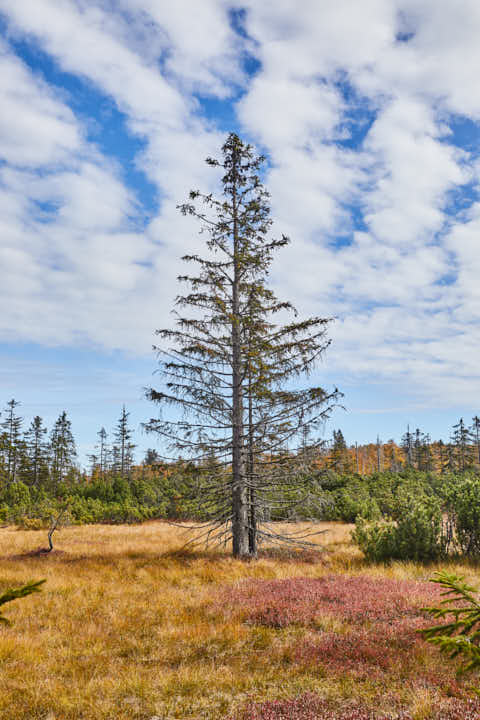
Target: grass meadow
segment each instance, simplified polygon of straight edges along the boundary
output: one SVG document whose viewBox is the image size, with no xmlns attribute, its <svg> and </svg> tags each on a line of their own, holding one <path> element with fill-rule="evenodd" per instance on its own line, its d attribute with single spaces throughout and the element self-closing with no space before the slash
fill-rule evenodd
<svg viewBox="0 0 480 720">
<path fill-rule="evenodd" d="M 140 525 L 67 527 L 55 535 L 56 551 L 44 557 L 28 554 L 47 543 L 45 531 L 22 531 L 12 527 L 0 528 L 0 590 L 32 580 L 48 579 L 41 593 L 5 606 L 5 614 L 13 623 L 12 627 L 0 627 L 0 719 L 5 720 L 84 720 L 159 719 L 311 720 L 315 718 L 361 720 L 371 717 L 460 720 L 480 717 L 480 703 L 470 699 L 473 677 L 457 681 L 454 664 L 418 637 L 415 631 L 427 622 L 419 608 L 438 599 L 438 589 L 427 581 L 437 567 L 398 562 L 388 566 L 368 565 L 350 541 L 351 526 L 324 522 L 326 533 L 318 537 L 323 552 L 265 549 L 257 561 L 243 562 L 230 558 L 228 549 L 182 550 L 187 537 L 184 530 L 158 521 Z M 480 571 L 476 566 L 449 566 L 480 586 Z"/>
</svg>

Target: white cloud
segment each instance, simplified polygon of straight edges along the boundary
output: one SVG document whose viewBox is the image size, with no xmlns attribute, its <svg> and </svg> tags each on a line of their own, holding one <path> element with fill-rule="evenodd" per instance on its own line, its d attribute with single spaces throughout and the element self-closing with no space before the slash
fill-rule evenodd
<svg viewBox="0 0 480 720">
<path fill-rule="evenodd" d="M 461 20 L 456 7 L 433 3 L 396 2 L 364 3 L 343 2 L 303 3 L 301 13 L 293 1 L 250 3 L 247 27 L 255 41 L 262 68 L 239 107 L 239 116 L 245 127 L 265 144 L 275 165 L 269 179 L 279 228 L 286 228 L 294 239 L 275 275 L 277 283 L 306 310 L 340 316 L 330 359 L 339 372 L 381 377 L 434 392 L 436 403 L 471 398 L 471 376 L 479 376 L 472 361 L 464 369 L 454 363 L 454 353 L 442 351 L 455 327 L 455 353 L 474 357 L 480 349 L 480 336 L 462 325 L 460 307 L 471 307 L 469 290 L 461 294 L 442 282 L 454 261 L 460 284 L 472 286 L 476 266 L 468 252 L 477 226 L 455 230 L 456 221 L 445 213 L 450 191 L 473 179 L 474 168 L 468 154 L 449 144 L 449 113 L 458 112 L 475 119 L 480 95 L 472 68 L 478 55 L 478 6 L 472 2 L 463 2 Z M 330 143 L 349 124 L 347 115 L 360 99 L 374 119 L 362 145 L 354 152 Z M 331 246 L 332 234 L 348 234 L 348 205 L 361 205 L 367 232 L 355 233 L 351 246 L 338 250 Z M 337 102 L 326 101 L 323 114 L 312 112 L 317 96 L 328 89 Z M 338 84 L 347 81 L 355 93 L 348 102 L 338 97 Z M 408 43 L 395 41 L 399 30 L 415 33 Z M 301 102 L 288 102 L 299 96 L 299 87 L 306 95 Z M 450 378 L 469 376 L 467 381 L 448 382 Z M 475 304 L 473 312 L 478 323 L 480 308 Z M 453 225 L 452 234 L 444 240 L 446 230 Z M 459 246 L 459 231 L 464 240 L 463 250 Z"/>
<path fill-rule="evenodd" d="M 160 122 L 163 126 L 173 128 L 182 122 L 186 104 L 185 100 L 176 92 L 157 70 L 152 62 L 146 62 L 133 50 L 124 44 L 114 31 L 120 22 L 112 23 L 111 13 L 89 3 L 78 3 L 68 0 L 44 0 L 40 2 L 29 0 L 13 5 L 2 0 L 0 7 L 14 24 L 13 28 L 34 35 L 46 51 L 59 61 L 64 70 L 86 77 L 112 96 L 122 110 L 135 117 L 135 124 L 138 129 L 146 132 L 151 125 Z"/>
<path fill-rule="evenodd" d="M 36 77 L 3 46 L 0 61 L 7 119 L 0 142 L 0 147 L 5 164 L 0 169 L 1 244 L 0 253 L 3 280 L 0 289 L 0 333 L 9 340 L 28 340 L 50 343 L 70 343 L 81 335 L 102 343 L 96 319 L 103 324 L 108 323 L 106 312 L 118 309 L 119 292 L 130 291 L 142 277 L 141 263 L 152 251 L 146 239 L 127 230 L 130 225 L 129 216 L 134 213 L 134 199 L 121 181 L 115 168 L 85 141 L 82 128 L 69 109 L 47 85 Z"/>
<path fill-rule="evenodd" d="M 385 243 L 419 244 L 429 239 L 442 228 L 445 221 L 444 206 L 448 190 L 467 181 L 469 177 L 468 172 L 461 165 L 467 154 L 441 142 L 442 132 L 434 120 L 432 110 L 424 103 L 410 97 L 402 97 L 391 102 L 379 115 L 366 140 L 366 149 L 372 153 L 379 166 L 377 182 L 373 191 L 367 194 L 365 219 L 375 237 Z"/>
<path fill-rule="evenodd" d="M 158 56 L 162 56 L 165 73 L 173 78 L 185 90 L 223 98 L 232 95 L 232 84 L 245 85 L 246 79 L 241 62 L 245 43 L 234 31 L 229 22 L 229 2 L 207 0 L 201 3 L 193 3 L 188 0 L 178 0 L 174 3 L 164 0 L 123 0 L 121 4 L 124 10 L 140 18 L 150 37 L 154 26 L 154 38 L 164 37 L 163 47 L 157 49 Z"/>
<path fill-rule="evenodd" d="M 72 153 L 76 153 L 80 148 L 82 140 L 73 113 L 59 101 L 43 81 L 29 73 L 20 61 L 10 53 L 5 45 L 0 42 L 0 63 L 2 70 L 0 74 L 0 92 L 2 99 L 2 111 L 0 115 L 0 155 L 6 162 L 23 166 L 30 166 L 56 164 L 69 160 Z"/>
<path fill-rule="evenodd" d="M 116 101 L 133 130 L 144 135 L 148 143 L 138 160 L 162 192 L 167 210 L 142 235 L 134 231 L 130 218 L 136 214 L 135 199 L 125 186 L 116 167 L 83 139 L 82 127 L 65 104 L 44 83 L 34 77 L 21 62 L 6 53 L 5 58 L 17 68 L 16 112 L 23 120 L 14 137 L 7 138 L 11 154 L 24 151 L 31 160 L 29 171 L 11 165 L 3 169 L 0 204 L 8 215 L 8 237 L 2 237 L 14 294 L 0 299 L 2 306 L 7 300 L 13 311 L 2 315 L 3 337 L 66 344 L 81 340 L 105 347 L 124 347 L 144 352 L 150 348 L 155 327 L 168 322 L 171 303 L 176 293 L 175 278 L 179 268 L 179 256 L 197 242 L 197 232 L 188 234 L 189 222 L 180 217 L 174 206 L 188 195 L 188 184 L 205 186 L 204 178 L 211 174 L 201 160 L 216 150 L 222 135 L 212 132 L 191 113 L 197 105 L 169 84 L 152 58 L 145 60 L 134 47 L 124 44 L 126 20 L 95 7 L 68 2 L 56 3 L 45 1 L 40 13 L 37 3 L 11 9 L 16 33 L 31 32 L 64 69 L 87 78 Z M 41 139 L 43 126 L 50 155 L 29 153 L 28 141 L 34 146 Z M 62 156 L 66 122 L 77 143 Z M 18 239 L 27 252 L 25 258 L 10 250 Z M 167 37 L 160 38 L 167 48 L 172 44 Z M 40 108 L 34 117 L 30 109 Z"/>
<path fill-rule="evenodd" d="M 259 53 L 267 73 L 287 70 L 292 77 L 308 76 L 313 74 L 330 76 L 339 67 L 349 67 L 374 63 L 381 53 L 390 45 L 396 13 L 395 4 L 384 0 L 366 0 L 360 4 L 349 0 L 326 0 L 320 5 L 314 0 L 304 0 L 301 8 L 292 0 L 266 0 L 260 3 L 249 0 L 244 4 L 248 8 L 247 31 L 259 44 Z"/>
<path fill-rule="evenodd" d="M 129 130 L 146 140 L 135 161 L 157 188 L 162 201 L 158 214 L 141 234 L 133 222 L 137 201 L 115 165 L 85 140 L 84 129 L 62 96 L 29 70 L 4 46 L 0 49 L 0 91 L 5 99 L 0 124 L 0 153 L 7 163 L 0 174 L 0 223 L 3 262 L 10 270 L 0 294 L 0 305 L 14 302 L 14 312 L 2 315 L 2 336 L 73 344 L 78 338 L 108 347 L 149 349 L 153 329 L 167 322 L 182 254 L 203 244 L 194 223 L 179 216 L 175 208 L 191 187 L 213 189 L 216 174 L 203 165 L 204 156 L 217 153 L 223 136 L 200 115 L 195 93 L 225 99 L 245 90 L 236 107 L 243 130 L 268 150 L 272 163 L 266 180 L 272 195 L 274 231 L 290 233 L 293 244 L 280 255 L 273 274 L 280 293 L 311 313 L 339 315 L 331 357 L 339 372 L 373 375 L 427 389 L 439 399 L 449 377 L 450 397 L 468 397 L 476 370 L 471 358 L 480 352 L 480 338 L 474 329 L 480 314 L 476 241 L 480 227 L 478 207 L 460 220 L 445 213 L 450 192 L 468 181 L 479 184 L 473 158 L 453 145 L 448 131 L 452 111 L 479 121 L 480 101 L 476 73 L 479 57 L 480 8 L 474 0 L 451 4 L 405 0 L 326 1 L 245 0 L 247 39 L 233 32 L 228 12 L 240 6 L 227 0 L 182 1 L 123 0 L 118 4 L 80 0 L 0 0 L 11 34 L 30 37 L 65 70 L 83 78 L 125 113 Z M 371 126 L 358 148 L 346 143 L 359 106 L 370 116 Z M 246 50 L 261 63 L 253 80 L 242 70 Z M 355 231 L 352 206 L 363 213 L 365 228 Z M 413 33 L 408 43 L 395 40 L 399 30 Z M 338 235 L 351 241 L 339 250 L 333 242 Z M 453 269 L 457 277 L 452 285 L 441 281 Z"/>
</svg>

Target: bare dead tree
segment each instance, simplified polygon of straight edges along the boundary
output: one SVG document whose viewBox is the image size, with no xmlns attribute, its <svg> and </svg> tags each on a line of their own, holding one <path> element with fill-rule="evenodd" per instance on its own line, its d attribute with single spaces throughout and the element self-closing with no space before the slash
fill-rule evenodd
<svg viewBox="0 0 480 720">
<path fill-rule="evenodd" d="M 232 540 L 234 557 L 255 556 L 259 540 L 299 543 L 298 532 L 278 534 L 264 524 L 272 514 L 289 520 L 298 517 L 299 507 L 313 501 L 309 480 L 320 441 L 305 442 L 305 437 L 318 431 L 340 394 L 336 389 L 329 393 L 319 387 L 297 388 L 298 377 L 310 373 L 329 343 L 325 332 L 330 319 L 316 317 L 298 322 L 292 304 L 279 301 L 267 286 L 268 273 L 275 251 L 288 244 L 289 238 L 269 239 L 270 219 L 269 195 L 258 178 L 264 157 L 255 155 L 251 146 L 232 133 L 223 145 L 221 161 L 208 157 L 207 164 L 223 170 L 221 198 L 191 190 L 189 203 L 179 206 L 183 214 L 198 218 L 207 237 L 207 256 L 189 255 L 182 259 L 199 267 L 198 274 L 178 277 L 190 290 L 176 299 L 176 329 L 157 330 L 157 335 L 169 346 L 157 347 L 165 384 L 164 390 L 149 389 L 146 395 L 160 406 L 172 408 L 174 417 L 152 419 L 144 425 L 147 431 L 157 433 L 171 449 L 197 463 L 200 472 L 190 500 L 197 503 L 204 521 L 198 540 L 225 542 Z M 292 322 L 277 324 L 274 318 L 294 315 Z M 191 309 L 190 318 L 179 313 L 185 308 Z"/>
<path fill-rule="evenodd" d="M 53 535 L 55 531 L 59 528 L 61 521 L 68 509 L 68 505 L 64 506 L 60 511 L 54 518 L 52 515 L 50 527 L 48 533 L 48 539 L 49 547 L 42 552 L 47 553 L 53 551 Z"/>
</svg>

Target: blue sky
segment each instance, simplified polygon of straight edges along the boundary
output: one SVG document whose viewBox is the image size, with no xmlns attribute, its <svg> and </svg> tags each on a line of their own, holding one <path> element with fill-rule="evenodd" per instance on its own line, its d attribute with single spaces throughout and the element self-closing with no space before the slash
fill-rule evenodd
<svg viewBox="0 0 480 720">
<path fill-rule="evenodd" d="M 226 132 L 234 129 L 268 155 L 265 182 L 271 192 L 274 232 L 288 234 L 292 241 L 273 266 L 272 282 L 279 295 L 294 302 L 302 313 L 333 316 L 332 343 L 316 374 L 325 387 L 339 385 L 347 411 L 336 410 L 325 432 L 341 426 L 349 443 L 401 437 L 408 423 L 444 440 L 460 416 L 469 419 L 479 412 L 480 218 L 479 187 L 480 91 L 478 87 L 480 8 L 475 0 L 446 3 L 411 0 L 306 0 L 300 6 L 292 0 L 233 1 L 95 0 L 0 0 L 0 255 L 3 281 L 0 288 L 1 401 L 20 399 L 26 424 L 37 413 L 51 426 L 62 409 L 70 415 L 82 460 L 92 449 L 100 426 L 112 429 L 125 402 L 139 447 L 137 458 L 156 441 L 141 434 L 140 425 L 156 411 L 143 397 L 143 387 L 159 382 L 152 346 L 155 328 L 168 326 L 182 254 L 202 248 L 195 224 L 175 210 L 192 186 L 214 191 L 217 178 L 202 160 L 217 153 Z"/>
</svg>

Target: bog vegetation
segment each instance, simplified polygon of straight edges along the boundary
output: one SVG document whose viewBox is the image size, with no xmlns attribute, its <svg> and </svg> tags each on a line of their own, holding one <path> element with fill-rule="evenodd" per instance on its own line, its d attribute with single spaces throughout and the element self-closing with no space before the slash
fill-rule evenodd
<svg viewBox="0 0 480 720">
<path fill-rule="evenodd" d="M 390 565 L 368 563 L 350 539 L 351 524 L 321 523 L 324 533 L 317 541 L 322 550 L 264 548 L 253 563 L 231 558 L 230 549 L 181 550 L 187 536 L 183 529 L 158 520 L 132 525 L 69 526 L 59 533 L 54 554 L 36 555 L 30 551 L 43 543 L 45 532 L 19 530 L 12 526 L 0 530 L 0 590 L 21 586 L 28 579 L 46 578 L 41 592 L 8 605 L 9 626 L 0 627 L 0 717 L 4 720 L 55 718 L 59 720 L 149 720 L 154 717 L 189 720 L 368 720 L 376 718 L 419 720 L 472 720 L 480 716 L 480 705 L 471 690 L 479 681 L 476 673 L 457 677 L 458 660 L 448 661 L 416 631 L 433 623 L 422 608 L 440 603 L 440 587 L 428 581 L 435 569 L 446 568 L 478 587 L 480 575 L 476 566 L 454 558 L 427 566 L 408 561 L 393 561 Z"/>
</svg>

